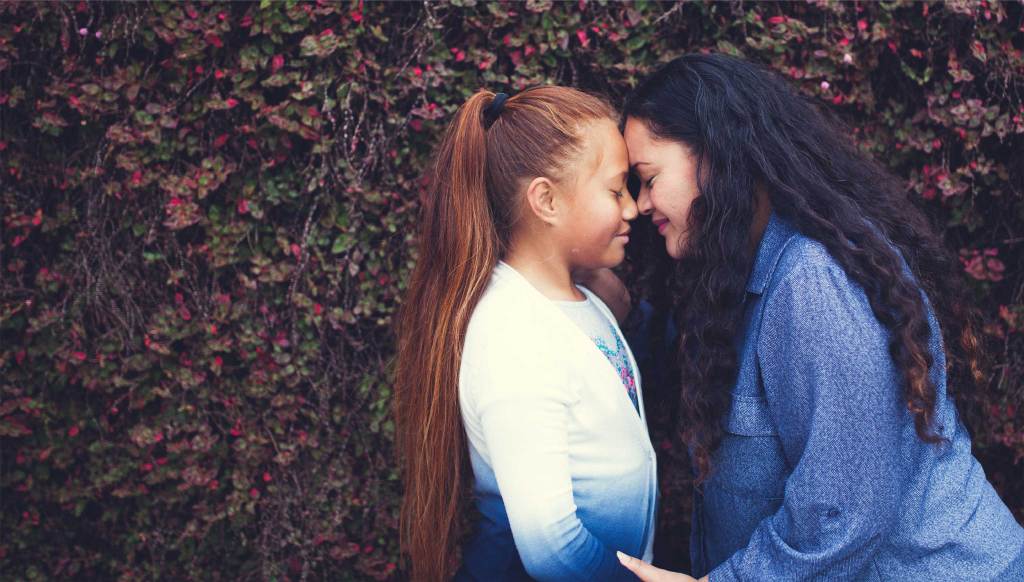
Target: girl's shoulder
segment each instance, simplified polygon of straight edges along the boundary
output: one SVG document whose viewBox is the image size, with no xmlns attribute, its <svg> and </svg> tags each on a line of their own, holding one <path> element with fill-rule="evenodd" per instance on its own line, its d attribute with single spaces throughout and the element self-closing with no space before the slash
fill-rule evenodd
<svg viewBox="0 0 1024 582">
<path fill-rule="evenodd" d="M 469 322 L 465 340 L 467 348 L 472 345 L 515 347 L 520 350 L 549 351 L 562 343 L 564 317 L 552 303 L 510 267 L 499 264 L 494 270 L 488 285 L 474 309 Z"/>
</svg>

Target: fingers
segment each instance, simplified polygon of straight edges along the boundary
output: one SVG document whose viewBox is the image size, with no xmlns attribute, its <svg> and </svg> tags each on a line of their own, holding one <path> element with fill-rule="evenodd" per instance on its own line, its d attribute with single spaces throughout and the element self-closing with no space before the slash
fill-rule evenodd
<svg viewBox="0 0 1024 582">
<path fill-rule="evenodd" d="M 622 564 L 644 582 L 658 582 L 660 579 L 658 575 L 660 570 L 641 560 L 627 555 L 621 552 L 616 552 L 617 557 Z"/>
<path fill-rule="evenodd" d="M 627 555 L 621 552 L 616 552 L 617 557 L 622 564 L 644 582 L 694 582 L 693 578 L 684 574 L 672 572 L 655 567 L 639 559 Z"/>
</svg>

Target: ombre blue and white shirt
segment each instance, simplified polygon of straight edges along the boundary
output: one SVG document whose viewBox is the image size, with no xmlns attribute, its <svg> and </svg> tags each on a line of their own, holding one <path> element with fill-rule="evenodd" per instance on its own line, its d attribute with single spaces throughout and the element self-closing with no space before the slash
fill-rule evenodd
<svg viewBox="0 0 1024 582">
<path fill-rule="evenodd" d="M 474 311 L 467 330 L 460 372 L 459 396 L 475 481 L 475 500 L 482 517 L 465 549 L 457 580 L 635 580 L 615 557 L 616 549 L 651 560 L 657 502 L 656 458 L 647 433 L 639 372 L 611 312 L 595 295 L 583 289 L 589 301 L 598 307 L 626 351 L 638 398 L 635 408 L 620 373 L 587 334 L 509 265 L 499 262 L 488 287 Z"/>
</svg>

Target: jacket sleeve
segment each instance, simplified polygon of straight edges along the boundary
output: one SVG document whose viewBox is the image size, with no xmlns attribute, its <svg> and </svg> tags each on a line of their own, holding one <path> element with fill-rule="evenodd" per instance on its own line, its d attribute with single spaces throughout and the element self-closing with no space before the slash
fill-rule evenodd
<svg viewBox="0 0 1024 582">
<path fill-rule="evenodd" d="M 900 435 L 909 417 L 902 400 L 902 383 L 888 350 L 889 332 L 874 316 L 864 291 L 834 262 L 798 263 L 767 296 L 757 351 L 768 405 L 792 473 L 787 480 L 781 509 L 758 524 L 747 545 L 709 573 L 711 581 L 784 579 L 807 580 L 824 576 L 850 580 L 865 571 L 893 523 L 904 470 L 899 461 Z"/>
<path fill-rule="evenodd" d="M 536 345 L 514 345 L 511 341 L 497 349 L 486 349 L 486 359 L 477 361 L 472 368 L 473 405 L 480 422 L 489 457 L 507 513 L 518 552 L 529 575 L 538 580 L 636 580 L 619 562 L 614 553 L 585 528 L 576 514 L 569 463 L 568 425 L 570 408 L 577 398 L 557 354 L 545 353 Z"/>
</svg>

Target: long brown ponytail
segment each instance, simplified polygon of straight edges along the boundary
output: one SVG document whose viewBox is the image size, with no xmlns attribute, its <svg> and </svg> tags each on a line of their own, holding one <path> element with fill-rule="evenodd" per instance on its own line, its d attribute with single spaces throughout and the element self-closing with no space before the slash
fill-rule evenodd
<svg viewBox="0 0 1024 582">
<path fill-rule="evenodd" d="M 422 200 L 419 256 L 397 322 L 398 347 L 395 386 L 395 409 L 398 447 L 405 485 L 400 528 L 402 552 L 410 557 L 412 580 L 446 580 L 454 574 L 456 547 L 460 536 L 472 474 L 458 403 L 458 378 L 465 333 L 473 310 L 486 287 L 493 269 L 508 247 L 521 209 L 521 181 L 539 176 L 559 177 L 567 161 L 581 149 L 580 130 L 585 123 L 599 119 L 614 119 L 614 112 L 605 100 L 564 87 L 536 87 L 510 98 L 492 126 L 485 130 L 481 113 L 495 99 L 492 92 L 478 91 L 460 108 L 437 148 L 426 194 Z"/>
</svg>

